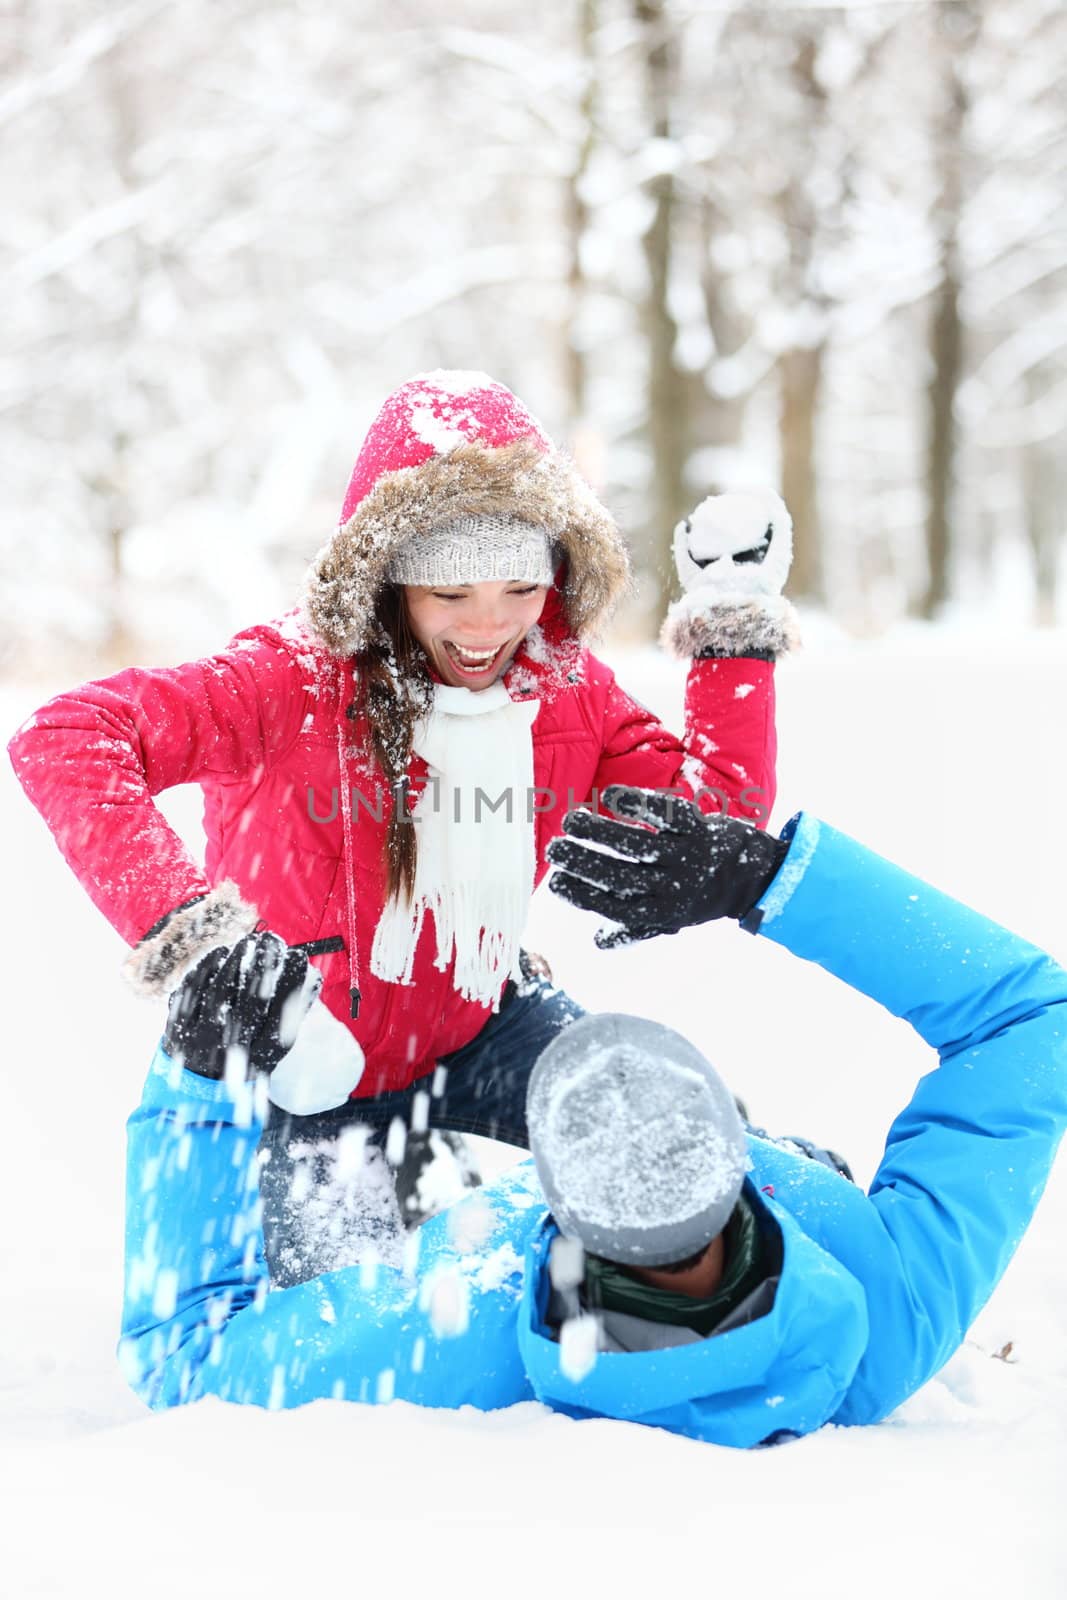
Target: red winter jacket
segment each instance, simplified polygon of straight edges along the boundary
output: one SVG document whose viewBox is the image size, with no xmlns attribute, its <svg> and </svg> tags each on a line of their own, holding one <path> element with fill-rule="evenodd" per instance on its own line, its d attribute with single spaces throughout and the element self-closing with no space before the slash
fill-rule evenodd
<svg viewBox="0 0 1067 1600">
<path fill-rule="evenodd" d="M 535 638 L 532 633 L 503 680 L 513 698 L 535 695 L 541 702 L 533 730 L 538 882 L 546 871 L 545 852 L 566 811 L 612 783 L 717 792 L 734 812 L 765 823 L 773 803 L 775 754 L 773 668 L 766 659 L 695 659 L 689 668 L 684 739 L 680 741 L 617 685 L 611 670 L 578 643 L 605 615 L 626 579 L 626 553 L 610 516 L 508 390 L 479 374 L 447 373 L 415 379 L 388 399 L 359 453 L 340 526 L 313 565 L 303 615 L 247 630 L 216 656 L 167 670 L 131 669 L 54 699 L 19 730 L 9 747 L 16 771 L 86 890 L 125 939 L 136 944 L 176 908 L 229 879 L 254 905 L 262 922 L 291 943 L 332 939 L 342 948 L 314 958 L 324 971 L 323 1001 L 353 1029 L 367 1059 L 358 1097 L 405 1087 L 478 1033 L 489 1012 L 454 991 L 452 966 L 437 970 L 435 929 L 424 926 L 409 987 L 378 980 L 368 962 L 385 888 L 383 845 L 392 796 L 376 799 L 378 776 L 364 755 L 366 729 L 349 718 L 358 663 L 392 552 L 442 519 L 490 513 L 542 526 L 562 557 Z M 154 954 L 162 940 L 167 947 L 157 972 L 176 978 L 200 950 L 236 936 L 214 917 L 239 896 L 216 887 L 188 926 L 183 913 L 141 948 Z M 199 868 L 152 801 L 155 794 L 188 781 L 200 783 L 205 795 L 206 862 Z M 427 772 L 422 761 L 411 759 L 409 805 L 414 806 Z M 358 1019 L 349 1017 L 349 987 L 362 992 Z M 345 795 L 356 801 L 346 849 Z M 753 636 L 753 650 L 769 644 L 765 628 Z"/>
<path fill-rule="evenodd" d="M 375 775 L 346 755 L 346 775 L 340 773 L 339 735 L 347 752 L 361 736 L 344 714 L 354 695 L 352 667 L 312 644 L 295 619 L 249 629 L 215 656 L 167 670 L 130 669 L 52 700 L 19 731 L 9 747 L 16 771 L 85 889 L 123 937 L 134 944 L 165 914 L 224 879 L 232 879 L 255 904 L 264 922 L 291 943 L 338 936 L 348 947 L 345 873 L 353 875 L 362 1000 L 358 1020 L 348 1020 L 348 951 L 316 958 L 325 975 L 323 1001 L 352 1028 L 368 1060 L 359 1095 L 405 1086 L 478 1032 L 489 1013 L 452 989 L 452 968 L 436 970 L 434 930 L 424 927 L 410 987 L 383 983 L 370 972 L 367 958 L 384 898 L 383 842 L 390 796 L 375 820 Z M 621 689 L 608 666 L 583 650 L 579 683 L 543 688 L 533 734 L 537 816 L 538 883 L 546 871 L 545 850 L 567 809 L 614 782 L 694 791 L 702 785 L 725 794 L 734 813 L 766 820 L 774 800 L 773 666 L 755 659 L 697 660 L 689 670 L 684 743 Z M 205 794 L 206 863 L 201 871 L 151 799 L 172 785 L 199 782 Z M 357 789 L 351 861 L 346 861 L 340 794 Z M 426 767 L 413 758 L 411 804 L 416 800 Z M 523 678 L 521 654 L 509 678 Z"/>
</svg>

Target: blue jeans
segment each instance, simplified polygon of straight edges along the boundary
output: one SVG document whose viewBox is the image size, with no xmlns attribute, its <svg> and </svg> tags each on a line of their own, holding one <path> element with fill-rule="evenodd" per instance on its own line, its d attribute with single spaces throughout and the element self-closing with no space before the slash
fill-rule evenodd
<svg viewBox="0 0 1067 1600">
<path fill-rule="evenodd" d="M 542 977 L 507 984 L 499 1009 L 470 1043 L 440 1059 L 435 1071 L 402 1090 L 350 1101 L 331 1111 L 300 1118 L 273 1108 L 260 1145 L 260 1179 L 265 1247 L 273 1286 L 287 1286 L 351 1262 L 345 1248 L 363 1248 L 370 1239 L 385 1257 L 393 1254 L 402 1229 L 381 1152 L 391 1125 L 398 1119 L 405 1129 L 429 1128 L 481 1135 L 528 1149 L 525 1109 L 528 1080 L 539 1055 L 562 1028 L 584 1014 L 581 1007 Z"/>
</svg>

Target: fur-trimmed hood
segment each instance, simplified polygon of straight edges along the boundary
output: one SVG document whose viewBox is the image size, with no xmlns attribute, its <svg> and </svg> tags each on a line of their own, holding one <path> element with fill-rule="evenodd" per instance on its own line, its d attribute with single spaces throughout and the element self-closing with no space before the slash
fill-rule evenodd
<svg viewBox="0 0 1067 1600">
<path fill-rule="evenodd" d="M 568 628 L 580 640 L 598 633 L 627 584 L 629 568 L 626 549 L 614 521 L 567 457 L 555 449 L 525 407 L 511 392 L 482 373 L 441 371 L 417 376 L 389 396 L 368 432 L 351 478 L 338 528 L 310 565 L 303 609 L 311 634 L 335 656 L 348 657 L 365 647 L 377 596 L 393 554 L 410 539 L 463 515 L 508 515 L 543 528 L 564 557 L 556 577 Z"/>
</svg>

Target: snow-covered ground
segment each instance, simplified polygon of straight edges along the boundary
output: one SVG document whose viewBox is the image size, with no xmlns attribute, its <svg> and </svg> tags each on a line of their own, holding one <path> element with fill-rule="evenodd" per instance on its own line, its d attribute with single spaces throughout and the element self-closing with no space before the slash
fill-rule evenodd
<svg viewBox="0 0 1067 1600">
<path fill-rule="evenodd" d="M 123 947 L 76 886 L 5 767 L 0 804 L 7 846 L 3 1024 L 7 1078 L 0 1149 L 0 1508 L 0 1596 L 264 1596 L 365 1594 L 367 1583 L 409 1595 L 572 1593 L 594 1582 L 599 1594 L 740 1592 L 741 1586 L 796 1595 L 1053 1597 L 1067 1592 L 1062 1486 L 1067 1479 L 1067 1173 L 1062 1162 L 1021 1251 L 963 1349 L 938 1378 L 880 1428 L 823 1432 L 777 1450 L 742 1455 L 617 1422 L 571 1422 L 532 1404 L 489 1416 L 324 1403 L 275 1415 L 213 1403 L 150 1417 L 124 1388 L 112 1356 L 120 1301 L 124 1130 L 161 1018 L 124 992 L 116 972 Z M 1066 786 L 1067 638 L 919 630 L 861 646 L 825 638 L 780 671 L 781 792 L 775 822 L 803 804 L 1067 959 L 1067 855 L 1060 818 Z M 540 894 L 527 941 L 551 956 L 558 979 L 589 1007 L 639 1010 L 690 1033 L 770 1129 L 807 1134 L 847 1152 L 862 1181 L 874 1171 L 886 1127 L 930 1059 L 904 1026 L 772 945 L 721 926 L 606 955 L 592 947 L 593 923 Z M 616 660 L 624 684 L 677 722 L 680 674 L 651 652 Z M 5 693 L 0 708 L 7 729 L 43 697 L 40 689 Z M 168 798 L 169 812 L 195 835 L 195 807 L 183 793 Z"/>
</svg>

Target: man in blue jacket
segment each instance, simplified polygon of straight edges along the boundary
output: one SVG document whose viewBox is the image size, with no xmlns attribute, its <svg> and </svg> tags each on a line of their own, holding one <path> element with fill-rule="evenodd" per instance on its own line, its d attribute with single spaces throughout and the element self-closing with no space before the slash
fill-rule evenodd
<svg viewBox="0 0 1067 1600">
<path fill-rule="evenodd" d="M 725 916 L 819 964 L 910 1022 L 941 1058 L 889 1130 L 885 1155 L 867 1196 L 824 1162 L 740 1128 L 715 1073 L 684 1040 L 632 1018 L 576 1021 L 540 1061 L 530 1092 L 531 1140 L 542 1178 L 529 1161 L 420 1229 L 418 1257 L 403 1267 L 349 1268 L 270 1293 L 259 1219 L 256 1150 L 266 1100 L 258 1077 L 285 1051 L 294 1003 L 307 1004 L 306 961 L 267 935 L 254 935 L 185 980 L 129 1130 L 127 1288 L 120 1355 L 130 1382 L 151 1406 L 167 1406 L 210 1395 L 277 1408 L 326 1397 L 491 1409 L 534 1397 L 570 1415 L 626 1418 L 734 1447 L 885 1417 L 953 1354 L 1008 1263 L 1038 1202 L 1067 1119 L 1067 975 L 1040 951 L 804 813 L 776 840 L 732 818 L 706 817 L 672 797 L 622 789 L 604 797 L 619 820 L 577 811 L 554 846 L 556 892 L 618 925 L 597 939 L 606 946 Z"/>
</svg>

